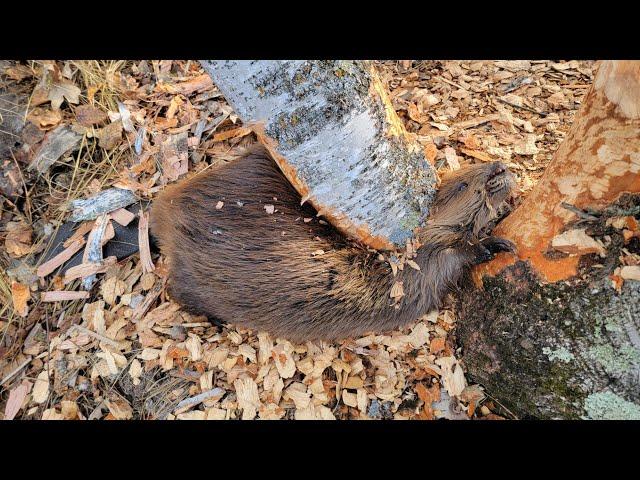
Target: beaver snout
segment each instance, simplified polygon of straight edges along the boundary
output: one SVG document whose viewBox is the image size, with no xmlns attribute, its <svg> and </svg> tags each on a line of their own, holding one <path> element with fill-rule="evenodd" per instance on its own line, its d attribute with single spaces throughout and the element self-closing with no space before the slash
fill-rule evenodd
<svg viewBox="0 0 640 480">
<path fill-rule="evenodd" d="M 488 182 L 497 177 L 506 173 L 507 171 L 507 167 L 501 162 L 495 162 L 491 165 L 491 169 L 489 175 Z"/>
<path fill-rule="evenodd" d="M 491 165 L 491 167 L 488 178 L 486 182 L 486 188 L 488 192 L 494 194 L 499 192 L 502 190 L 511 190 L 511 180 L 512 174 L 502 162 L 496 162 Z"/>
</svg>

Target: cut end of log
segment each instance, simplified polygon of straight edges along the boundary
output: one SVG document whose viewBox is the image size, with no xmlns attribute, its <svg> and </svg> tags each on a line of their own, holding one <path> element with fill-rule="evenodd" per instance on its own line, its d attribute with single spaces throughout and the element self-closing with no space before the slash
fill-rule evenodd
<svg viewBox="0 0 640 480">
<path fill-rule="evenodd" d="M 295 168 L 289 163 L 285 157 L 278 152 L 275 140 L 268 137 L 264 131 L 264 125 L 257 123 L 252 123 L 251 127 L 262 145 L 264 145 L 284 175 L 301 196 L 304 203 L 308 202 L 330 223 L 339 231 L 346 236 L 360 242 L 374 249 L 381 250 L 392 250 L 396 248 L 394 244 L 387 237 L 372 235 L 369 227 L 365 224 L 356 224 L 346 215 L 327 205 L 323 205 L 310 193 L 308 185 L 299 177 Z"/>
</svg>

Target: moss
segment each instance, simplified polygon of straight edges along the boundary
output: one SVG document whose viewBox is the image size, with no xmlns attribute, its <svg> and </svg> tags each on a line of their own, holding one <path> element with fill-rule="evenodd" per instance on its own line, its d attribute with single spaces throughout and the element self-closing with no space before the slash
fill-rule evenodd
<svg viewBox="0 0 640 480">
<path fill-rule="evenodd" d="M 584 406 L 588 418 L 602 420 L 640 420 L 640 406 L 634 403 L 628 401 L 613 392 L 598 392 L 590 395 L 585 399 Z"/>
</svg>

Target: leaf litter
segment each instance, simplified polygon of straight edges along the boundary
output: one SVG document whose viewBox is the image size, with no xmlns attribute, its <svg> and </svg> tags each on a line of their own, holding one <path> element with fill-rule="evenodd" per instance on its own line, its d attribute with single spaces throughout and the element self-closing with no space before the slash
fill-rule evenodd
<svg viewBox="0 0 640 480">
<path fill-rule="evenodd" d="M 479 385 L 469 385 L 450 334 L 455 327 L 455 313 L 447 309 L 431 312 L 400 331 L 371 334 L 333 344 L 321 342 L 294 343 L 259 332 L 217 325 L 183 311 L 166 295 L 166 259 L 150 252 L 145 214 L 140 221 L 141 252 L 119 262 L 112 258 L 88 260 L 61 275 L 60 265 L 84 248 L 99 216 L 125 225 L 134 218 L 124 207 L 139 200 L 150 200 L 167 185 L 237 156 L 238 149 L 256 141 L 250 129 L 243 125 L 196 61 L 41 61 L 0 63 L 0 86 L 32 97 L 19 147 L 14 148 L 15 161 L 0 164 L 17 179 L 11 189 L 22 192 L 19 204 L 2 199 L 0 275 L 0 418 L 61 419 L 372 419 L 501 418 Z M 376 61 L 396 110 L 408 130 L 423 146 L 426 158 L 442 172 L 471 163 L 502 160 L 515 172 L 521 193 L 533 187 L 565 135 L 593 77 L 593 62 L 534 61 Z M 79 222 L 75 236 L 65 243 L 63 252 L 46 263 L 37 264 L 41 254 L 47 251 L 58 227 L 72 216 Z M 389 260 L 394 272 L 405 267 L 419 269 L 413 259 L 416 245 L 410 244 L 404 254 Z M 620 282 L 640 279 L 640 262 L 628 258 L 619 269 Z M 612 225 L 635 235 L 637 224 L 621 218 Z M 402 301 L 403 285 L 397 281 L 390 295 L 395 301 Z M 95 285 L 88 291 L 82 289 L 82 282 L 95 274 Z M 278 213 L 272 205 L 265 205 L 265 214 Z M 110 241 L 105 228 L 100 244 Z M 221 198 L 214 207 L 226 208 Z"/>
</svg>

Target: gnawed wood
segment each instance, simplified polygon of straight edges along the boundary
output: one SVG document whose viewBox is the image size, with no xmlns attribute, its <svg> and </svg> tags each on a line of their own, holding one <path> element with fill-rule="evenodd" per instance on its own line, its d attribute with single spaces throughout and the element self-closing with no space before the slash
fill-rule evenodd
<svg viewBox="0 0 640 480">
<path fill-rule="evenodd" d="M 123 226 L 127 226 L 131 221 L 135 219 L 135 214 L 129 211 L 124 208 L 120 208 L 110 213 L 110 217 L 119 224 Z"/>
<path fill-rule="evenodd" d="M 117 259 L 114 255 L 106 258 L 102 261 L 97 263 L 83 263 L 68 269 L 64 276 L 64 283 L 67 284 L 77 278 L 83 278 L 100 273 L 106 272 L 109 267 L 117 263 Z"/>
<path fill-rule="evenodd" d="M 435 193 L 436 175 L 415 138 L 406 132 L 387 97 L 387 93 L 370 62 L 354 61 L 206 61 L 200 61 L 242 120 L 254 129 L 259 139 L 268 149 L 287 178 L 305 200 L 310 202 L 318 212 L 343 233 L 372 247 L 384 249 L 402 246 L 426 217 Z"/>
<path fill-rule="evenodd" d="M 149 241 L 149 213 L 141 211 L 139 215 L 140 219 L 138 225 L 138 243 L 140 251 L 140 256 L 143 273 L 153 272 L 155 269 L 151 256 Z"/>
<path fill-rule="evenodd" d="M 97 219 L 88 237 L 87 242 L 83 256 L 82 263 L 98 263 L 103 260 L 102 247 L 103 243 L 107 240 L 107 227 L 111 225 L 110 223 L 108 214 L 104 214 Z M 85 290 L 89 290 L 97 278 L 95 275 L 90 275 L 84 278 L 82 283 Z M 112 226 L 111 226 L 110 235 L 111 239 L 114 235 L 114 231 Z"/>
<path fill-rule="evenodd" d="M 79 236 L 68 246 L 61 252 L 49 260 L 38 267 L 37 274 L 40 277 L 45 277 L 51 273 L 60 266 L 70 259 L 84 246 L 86 242 L 83 236 Z"/>
<path fill-rule="evenodd" d="M 635 258 L 640 252 L 632 230 L 612 230 L 614 223 L 621 227 L 637 225 L 640 197 L 640 61 L 606 61 L 601 63 L 594 84 L 585 97 L 569 133 L 539 182 L 515 211 L 492 232 L 517 244 L 518 254 L 499 254 L 496 259 L 475 269 L 474 280 L 480 289 L 464 288 L 458 300 L 457 338 L 462 347 L 469 378 L 482 384 L 490 394 L 518 415 L 549 418 L 640 419 L 640 282 L 623 280 L 619 273 L 633 264 L 620 267 L 622 257 Z"/>
<path fill-rule="evenodd" d="M 612 203 L 624 192 L 640 192 L 640 118 L 635 116 L 637 111 L 631 103 L 636 102 L 640 110 L 640 61 L 603 61 L 600 65 L 594 84 L 586 96 L 567 137 L 558 149 L 540 181 L 515 211 L 499 224 L 494 233 L 512 240 L 518 247 L 518 255 L 502 253 L 492 262 L 483 265 L 475 271 L 478 285 L 483 275 L 495 275 L 518 259 L 529 262 L 541 279 L 552 282 L 575 276 L 580 255 L 558 258 L 548 256 L 552 239 L 562 231 L 565 225 L 577 218 L 576 213 L 563 207 L 564 202 L 581 209 L 591 208 L 601 209 Z"/>
<path fill-rule="evenodd" d="M 73 300 L 84 299 L 89 298 L 91 292 L 85 291 L 61 291 L 49 291 L 41 293 L 41 302 L 57 302 Z"/>
</svg>

